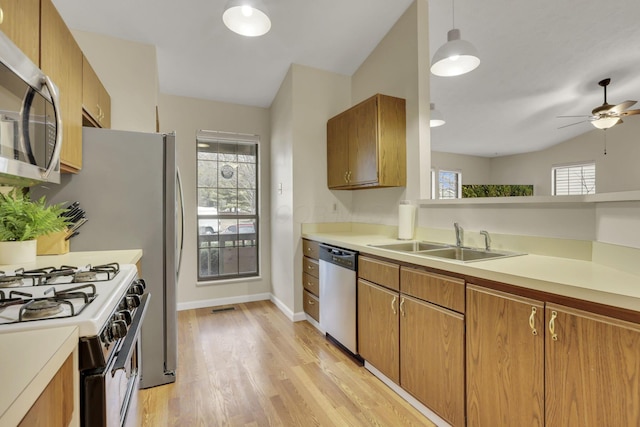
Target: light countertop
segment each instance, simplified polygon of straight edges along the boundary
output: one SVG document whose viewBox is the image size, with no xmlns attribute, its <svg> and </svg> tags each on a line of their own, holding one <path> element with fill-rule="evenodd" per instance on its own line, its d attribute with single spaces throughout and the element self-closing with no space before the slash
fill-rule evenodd
<svg viewBox="0 0 640 427">
<path fill-rule="evenodd" d="M 395 239 L 377 234 L 362 234 L 345 231 L 343 232 L 313 232 L 303 233 L 301 237 L 386 258 L 479 278 L 570 297 L 615 306 L 640 312 L 640 276 L 588 261 L 557 257 L 528 254 L 521 256 L 467 263 L 444 259 L 427 258 L 422 256 L 381 249 L 368 246 L 400 242 Z"/>
<path fill-rule="evenodd" d="M 0 265 L 0 270 L 12 270 L 21 267 L 26 270 L 47 267 L 58 267 L 62 265 L 81 267 L 90 264 L 94 266 L 114 262 L 121 264 L 135 264 L 143 257 L 143 252 L 140 248 L 130 250 L 91 251 L 79 252 L 70 252 L 66 254 L 58 255 L 46 255 L 38 256 L 35 263 L 16 265 Z"/>
<path fill-rule="evenodd" d="M 78 343 L 78 330 L 74 325 L 65 327 L 0 334 L 0 375 L 3 385 L 0 389 L 0 426 L 14 426 L 19 423 L 66 360 L 76 350 Z M 76 392 L 74 421 L 79 419 L 79 402 Z M 79 383 L 77 368 L 74 373 L 75 383 Z M 77 353 L 76 351 L 74 365 L 77 366 Z"/>
</svg>

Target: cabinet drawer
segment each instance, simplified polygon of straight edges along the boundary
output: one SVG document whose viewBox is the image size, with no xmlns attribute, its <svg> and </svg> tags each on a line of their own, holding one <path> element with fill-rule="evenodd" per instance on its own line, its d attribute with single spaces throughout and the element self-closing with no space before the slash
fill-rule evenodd
<svg viewBox="0 0 640 427">
<path fill-rule="evenodd" d="M 465 313 L 465 284 L 464 280 L 436 274 L 410 268 L 402 267 L 400 275 L 401 277 L 401 292 L 408 295 L 442 306 L 461 313 Z"/>
<path fill-rule="evenodd" d="M 363 256 L 359 256 L 358 267 L 358 277 L 394 290 L 399 290 L 399 273 L 400 267 L 396 264 L 391 263 L 370 258 Z"/>
<path fill-rule="evenodd" d="M 319 243 L 314 241 L 303 239 L 303 255 L 314 259 L 319 259 Z"/>
<path fill-rule="evenodd" d="M 317 278 L 319 278 L 319 262 L 310 258 L 306 257 L 303 257 L 303 272 L 307 273 L 308 274 Z"/>
<path fill-rule="evenodd" d="M 316 296 L 319 296 L 319 278 L 312 276 L 305 272 L 304 274 L 303 272 L 303 285 L 305 290 L 311 293 Z"/>
<path fill-rule="evenodd" d="M 310 293 L 305 290 L 303 293 L 303 307 L 305 312 L 318 322 L 319 322 L 319 299 Z"/>
</svg>

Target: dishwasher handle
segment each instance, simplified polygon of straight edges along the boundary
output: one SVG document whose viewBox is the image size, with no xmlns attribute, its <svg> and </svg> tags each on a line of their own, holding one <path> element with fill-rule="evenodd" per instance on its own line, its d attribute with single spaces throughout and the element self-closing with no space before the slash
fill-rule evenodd
<svg viewBox="0 0 640 427">
<path fill-rule="evenodd" d="M 320 244 L 319 247 L 320 254 L 319 255 L 320 260 L 346 268 L 350 270 L 357 271 L 357 256 L 358 252 L 335 247 L 324 244 Z"/>
</svg>

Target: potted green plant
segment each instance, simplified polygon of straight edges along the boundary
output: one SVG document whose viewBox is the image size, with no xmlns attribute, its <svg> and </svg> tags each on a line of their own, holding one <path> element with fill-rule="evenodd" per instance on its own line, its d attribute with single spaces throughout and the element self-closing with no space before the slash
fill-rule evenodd
<svg viewBox="0 0 640 427">
<path fill-rule="evenodd" d="M 45 197 L 35 201 L 30 200 L 29 196 L 20 189 L 15 188 L 6 194 L 0 192 L 0 264 L 15 264 L 35 262 L 37 247 L 37 237 L 64 230 L 68 223 L 68 219 L 60 215 L 67 210 L 58 205 L 46 206 Z"/>
</svg>

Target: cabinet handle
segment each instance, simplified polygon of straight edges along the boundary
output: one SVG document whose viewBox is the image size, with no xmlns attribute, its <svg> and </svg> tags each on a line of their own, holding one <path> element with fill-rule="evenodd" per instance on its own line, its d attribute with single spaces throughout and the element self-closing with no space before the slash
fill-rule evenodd
<svg viewBox="0 0 640 427">
<path fill-rule="evenodd" d="M 2 8 L 0 8 L 0 23 L 1 25 L 4 21 L 4 13 Z"/>
<path fill-rule="evenodd" d="M 344 179 L 346 183 L 350 182 L 348 180 L 348 173 L 350 172 L 346 171 L 345 170 Z"/>
<path fill-rule="evenodd" d="M 551 318 L 549 322 L 549 332 L 550 330 L 552 340 L 556 341 L 558 340 L 558 336 L 555 332 L 555 320 L 557 317 L 557 312 L 552 310 L 551 314 Z"/>
<path fill-rule="evenodd" d="M 397 311 L 396 310 L 395 305 L 397 298 L 398 297 L 394 296 L 391 302 L 391 308 L 394 315 L 397 315 Z"/>
<path fill-rule="evenodd" d="M 535 327 L 535 314 L 537 313 L 537 309 L 536 307 L 532 307 L 531 309 L 531 313 L 529 319 L 529 325 L 531 329 L 532 333 L 533 336 L 537 335 L 537 331 Z"/>
<path fill-rule="evenodd" d="M 308 267 L 308 270 L 313 270 L 313 266 L 311 265 L 306 266 Z"/>
<path fill-rule="evenodd" d="M 315 305 L 315 302 L 313 300 L 309 299 L 308 302 L 309 305 Z"/>
<path fill-rule="evenodd" d="M 349 171 L 348 174 L 348 182 L 351 182 L 352 171 Z"/>
<path fill-rule="evenodd" d="M 404 309 L 405 298 L 402 298 L 400 304 L 400 311 L 402 316 L 405 317 L 406 313 Z"/>
</svg>

